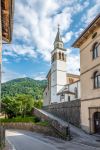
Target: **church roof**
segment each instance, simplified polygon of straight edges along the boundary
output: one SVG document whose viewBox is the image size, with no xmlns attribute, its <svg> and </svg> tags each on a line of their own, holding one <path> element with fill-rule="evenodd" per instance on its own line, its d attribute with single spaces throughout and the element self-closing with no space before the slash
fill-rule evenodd
<svg viewBox="0 0 100 150">
<path fill-rule="evenodd" d="M 60 32 L 59 26 L 58 24 L 58 29 L 57 34 L 55 40 L 55 42 L 62 42 L 62 37 L 61 39 Z"/>
<path fill-rule="evenodd" d="M 80 78 L 80 75 L 68 73 L 66 73 L 67 78 L 68 77 L 71 77 Z"/>
<path fill-rule="evenodd" d="M 76 95 L 75 94 L 75 92 L 73 92 L 67 89 L 65 89 L 62 91 L 57 93 L 57 95 L 66 94 Z"/>
</svg>

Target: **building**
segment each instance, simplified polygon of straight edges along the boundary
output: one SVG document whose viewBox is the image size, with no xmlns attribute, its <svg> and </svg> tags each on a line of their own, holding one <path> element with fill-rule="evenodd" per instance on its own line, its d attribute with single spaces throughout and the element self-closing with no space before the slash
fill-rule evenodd
<svg viewBox="0 0 100 150">
<path fill-rule="evenodd" d="M 80 76 L 76 75 L 70 74 L 66 71 L 66 65 L 67 61 L 66 60 L 67 56 L 65 54 L 66 50 L 64 49 L 62 39 L 61 40 L 59 29 L 58 30 L 56 38 L 54 44 L 54 49 L 51 54 L 52 56 L 52 61 L 51 68 L 47 76 L 48 82 L 48 87 L 45 89 L 44 94 L 44 106 L 49 105 L 54 103 L 58 103 L 58 104 L 65 101 L 71 101 L 71 105 L 74 101 L 75 100 L 80 99 L 81 104 L 80 111 L 81 126 L 83 130 L 89 133 L 100 133 L 100 12 L 99 14 L 89 25 L 78 38 L 74 43 L 73 46 L 75 48 L 79 48 L 80 50 Z M 60 104 L 59 107 L 60 109 Z"/>
<path fill-rule="evenodd" d="M 3 62 L 2 61 L 2 41 L 8 43 L 10 43 L 12 39 L 12 35 L 13 23 L 13 16 L 14 12 L 13 14 L 14 6 L 14 0 L 0 0 L 0 64 Z M 1 64 L 0 66 L 0 70 L 1 68 Z"/>
<path fill-rule="evenodd" d="M 80 68 L 81 75 L 80 73 L 81 91 L 81 125 L 82 129 L 89 133 L 93 133 L 95 132 L 100 133 L 100 13 L 90 24 L 85 30 L 74 43 L 73 46 L 73 47 L 78 48 L 80 48 Z"/>
<path fill-rule="evenodd" d="M 0 108 L 1 108 L 1 73 L 2 73 L 2 69 L 1 68 L 2 68 L 2 41 L 4 43 L 5 41 L 6 43 L 10 43 L 12 39 L 12 29 L 13 29 L 13 10 L 14 10 L 14 0 L 0 0 Z M 2 145 L 5 145 L 5 140 L 4 140 L 5 138 L 4 137 L 5 135 L 4 134 L 5 134 L 3 130 L 4 130 L 3 127 L 0 126 L 0 133 L 4 133 L 4 134 L 0 134 L 0 147 L 2 147 Z M 0 116 L 2 116 L 2 114 L 0 113 Z"/>
<path fill-rule="evenodd" d="M 11 43 L 12 37 L 12 32 L 13 26 L 13 22 L 14 8 L 14 0 L 1 0 L 1 12 L 0 16 L 1 24 L 1 32 L 3 33 L 1 33 L 3 41 L 5 41 L 9 43 L 10 41 Z"/>
<path fill-rule="evenodd" d="M 70 74 L 67 72 L 66 71 L 66 65 L 67 61 L 66 50 L 64 47 L 64 44 L 60 35 L 60 30 L 58 26 L 58 29 L 56 37 L 54 43 L 54 48 L 52 52 L 51 53 L 51 68 L 48 73 L 47 75 L 48 85 L 45 90 L 44 93 L 44 106 L 49 105 L 52 103 L 58 103 L 66 101 L 71 100 L 79 99 L 80 97 L 80 76 L 78 75 Z"/>
</svg>

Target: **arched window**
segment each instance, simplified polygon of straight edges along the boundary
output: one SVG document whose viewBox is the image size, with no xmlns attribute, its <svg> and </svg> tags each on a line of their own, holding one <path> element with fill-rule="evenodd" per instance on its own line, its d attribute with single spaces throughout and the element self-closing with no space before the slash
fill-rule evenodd
<svg viewBox="0 0 100 150">
<path fill-rule="evenodd" d="M 97 70 L 94 74 L 94 79 L 93 77 L 94 81 L 94 88 L 100 88 L 100 74 Z"/>
<path fill-rule="evenodd" d="M 59 59 L 61 59 L 61 52 L 59 52 Z"/>
<path fill-rule="evenodd" d="M 92 49 L 93 53 L 93 59 L 97 58 L 99 55 L 99 44 L 96 42 L 93 46 L 93 51 Z"/>
<path fill-rule="evenodd" d="M 57 43 L 57 49 L 59 47 L 59 43 Z"/>
<path fill-rule="evenodd" d="M 62 53 L 62 60 L 64 60 L 64 53 Z"/>
<path fill-rule="evenodd" d="M 74 90 L 75 94 L 75 98 L 79 97 L 78 96 L 77 86 L 76 88 L 75 86 Z"/>
</svg>

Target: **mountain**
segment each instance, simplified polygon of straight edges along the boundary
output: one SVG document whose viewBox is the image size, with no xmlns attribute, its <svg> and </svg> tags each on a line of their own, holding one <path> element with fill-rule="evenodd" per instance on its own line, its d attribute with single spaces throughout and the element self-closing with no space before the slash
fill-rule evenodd
<svg viewBox="0 0 100 150">
<path fill-rule="evenodd" d="M 46 88 L 47 82 L 46 80 L 39 81 L 41 80 L 36 80 L 29 78 L 25 77 L 27 78 L 20 78 L 9 81 L 5 83 L 2 83 L 1 89 L 2 93 L 1 91 L 1 96 L 3 97 L 8 95 L 9 96 L 15 96 L 17 94 L 28 94 L 33 96 L 35 100 L 36 99 L 43 99 L 43 93 L 45 86 Z"/>
</svg>

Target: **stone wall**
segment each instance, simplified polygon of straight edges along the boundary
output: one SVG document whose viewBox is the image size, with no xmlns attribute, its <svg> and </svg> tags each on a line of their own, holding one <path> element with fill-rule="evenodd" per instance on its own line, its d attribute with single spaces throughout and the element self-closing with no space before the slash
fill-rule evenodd
<svg viewBox="0 0 100 150">
<path fill-rule="evenodd" d="M 53 115 L 43 110 L 42 110 L 35 108 L 34 109 L 33 114 L 39 118 L 44 121 L 44 120 L 49 122 L 49 123 L 54 130 L 61 138 L 66 139 L 67 139 L 68 135 L 68 124 L 62 120 L 57 117 L 56 117 Z"/>
<path fill-rule="evenodd" d="M 43 109 L 44 110 L 50 113 L 51 113 L 56 116 L 60 118 L 65 121 L 68 121 L 69 118 L 70 123 L 71 123 L 76 126 L 79 127 L 80 127 L 80 104 L 81 106 L 80 100 L 73 100 L 75 101 L 68 102 L 58 103 L 52 104 L 48 106 L 44 106 Z"/>
<path fill-rule="evenodd" d="M 56 133 L 55 133 L 53 128 L 49 126 L 42 126 L 37 124 L 29 123 L 2 123 L 3 127 L 6 129 L 17 129 L 30 131 L 39 133 L 43 133 L 43 134 L 56 137 L 57 136 Z"/>
</svg>

